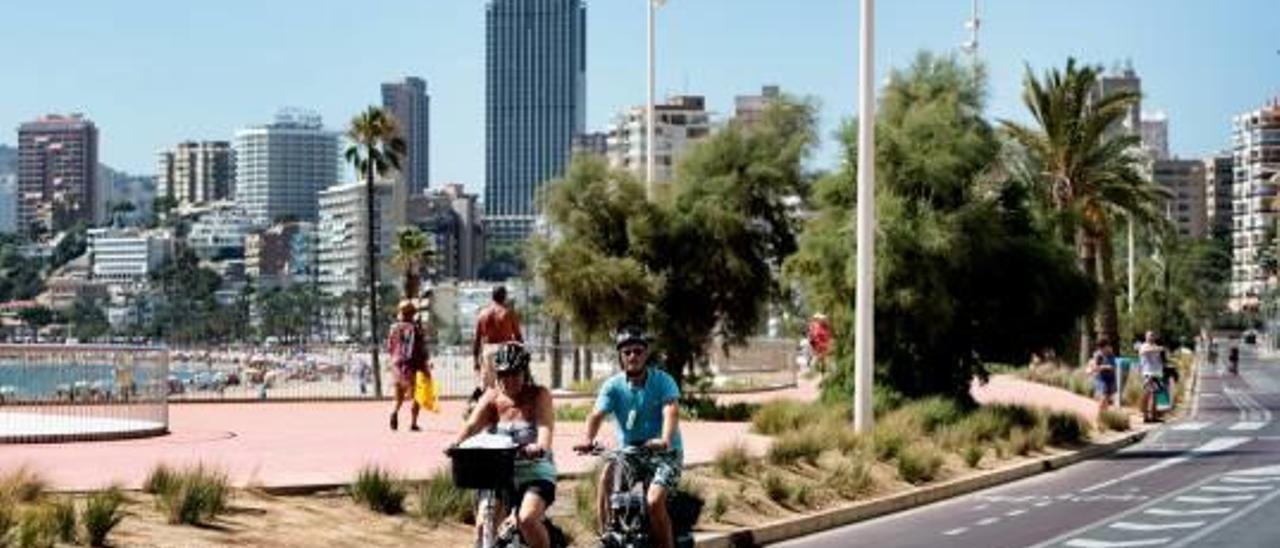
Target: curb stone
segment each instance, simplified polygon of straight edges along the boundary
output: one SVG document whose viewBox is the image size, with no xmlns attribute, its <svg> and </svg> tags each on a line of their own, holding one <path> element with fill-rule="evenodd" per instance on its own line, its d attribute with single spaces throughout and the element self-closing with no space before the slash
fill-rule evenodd
<svg viewBox="0 0 1280 548">
<path fill-rule="evenodd" d="M 1106 443 L 1091 446 L 1069 453 L 1042 458 L 973 476 L 951 480 L 935 485 L 913 489 L 906 492 L 842 506 L 810 515 L 801 516 L 725 533 L 711 533 L 697 536 L 696 544 L 697 548 L 729 548 L 752 547 L 795 538 L 898 512 L 1047 472 L 1106 455 L 1133 444 L 1144 438 L 1150 430 L 1138 430 Z"/>
</svg>

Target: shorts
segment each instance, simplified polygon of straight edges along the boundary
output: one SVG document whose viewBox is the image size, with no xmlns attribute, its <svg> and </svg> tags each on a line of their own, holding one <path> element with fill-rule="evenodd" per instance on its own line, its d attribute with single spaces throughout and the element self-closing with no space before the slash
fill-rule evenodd
<svg viewBox="0 0 1280 548">
<path fill-rule="evenodd" d="M 1116 384 L 1114 376 L 1109 376 L 1099 375 L 1094 378 L 1094 392 L 1095 396 L 1113 396 L 1116 392 Z"/>
<path fill-rule="evenodd" d="M 517 503 L 523 500 L 525 494 L 531 493 L 536 495 L 542 499 L 548 508 L 556 501 L 556 484 L 551 481 L 543 479 L 535 479 L 524 483 L 518 486 L 516 492 L 519 496 Z"/>
<path fill-rule="evenodd" d="M 653 484 L 661 485 L 669 491 L 675 491 L 682 475 L 682 453 L 675 451 L 661 451 L 663 452 L 627 454 L 627 463 L 637 476 L 637 480 L 648 481 Z"/>
</svg>

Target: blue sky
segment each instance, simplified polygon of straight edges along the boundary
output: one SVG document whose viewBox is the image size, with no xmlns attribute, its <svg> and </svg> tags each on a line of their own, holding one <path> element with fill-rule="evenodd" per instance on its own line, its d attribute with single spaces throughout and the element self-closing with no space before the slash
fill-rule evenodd
<svg viewBox="0 0 1280 548">
<path fill-rule="evenodd" d="M 155 151 L 184 139 L 230 139 L 235 128 L 267 121 L 280 105 L 315 109 L 336 129 L 365 105 L 379 101 L 379 82 L 409 74 L 426 77 L 432 97 L 432 182 L 459 181 L 476 190 L 483 186 L 484 70 L 484 0 L 301 0 L 190 2 L 139 0 L 66 0 L 55 2 L 7 2 L 0 9 L 0 51 L 8 53 L 0 70 L 0 143 L 15 143 L 17 124 L 45 112 L 85 111 L 101 128 L 101 161 L 130 172 L 152 173 Z M 1256 107 L 1280 91 L 1280 2 L 1263 0 L 983 0 L 982 57 L 990 68 L 990 115 L 1023 118 L 1019 95 L 1025 62 L 1038 71 L 1063 64 L 1068 55 L 1105 66 L 1129 58 L 1143 79 L 1145 110 L 1163 109 L 1170 117 L 1170 149 L 1184 156 L 1198 156 L 1229 144 L 1231 115 Z M 659 16 L 659 94 L 682 92 L 706 95 L 713 111 L 730 113 L 734 94 L 754 93 L 767 82 L 820 100 L 824 145 L 814 161 L 815 168 L 835 164 L 831 135 L 839 122 L 855 114 L 857 61 L 857 0 L 670 0 Z M 601 130 L 616 111 L 645 100 L 645 0 L 588 0 L 588 127 Z M 903 66 L 920 50 L 951 51 L 965 39 L 970 0 L 881 0 L 878 4 L 877 79 L 882 80 L 890 67 Z"/>
</svg>

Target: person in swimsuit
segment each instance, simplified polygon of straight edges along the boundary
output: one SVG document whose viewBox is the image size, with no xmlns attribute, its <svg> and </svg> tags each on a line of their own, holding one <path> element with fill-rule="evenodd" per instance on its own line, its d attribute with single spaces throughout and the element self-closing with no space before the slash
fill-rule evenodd
<svg viewBox="0 0 1280 548">
<path fill-rule="evenodd" d="M 465 426 L 455 439 L 454 447 L 471 436 L 486 430 L 509 436 L 520 449 L 515 465 L 515 487 L 520 506 L 516 522 L 526 543 L 532 548 L 546 548 L 550 546 L 550 537 L 544 521 L 546 510 L 555 501 L 557 472 L 551 450 L 555 414 L 550 390 L 534 383 L 529 372 L 530 355 L 521 343 L 504 344 L 495 355 L 494 362 L 497 380 L 496 387 L 486 390 L 471 413 Z"/>
</svg>

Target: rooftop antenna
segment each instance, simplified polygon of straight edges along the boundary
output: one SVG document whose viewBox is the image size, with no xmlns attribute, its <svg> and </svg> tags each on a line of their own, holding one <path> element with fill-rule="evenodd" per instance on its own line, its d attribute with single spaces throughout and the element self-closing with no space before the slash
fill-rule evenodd
<svg viewBox="0 0 1280 548">
<path fill-rule="evenodd" d="M 962 51 L 968 53 L 976 63 L 979 41 L 979 33 L 981 22 L 978 10 L 978 0 L 972 0 L 972 7 L 971 18 L 965 21 L 965 28 L 970 31 L 970 39 L 961 46 Z"/>
</svg>

